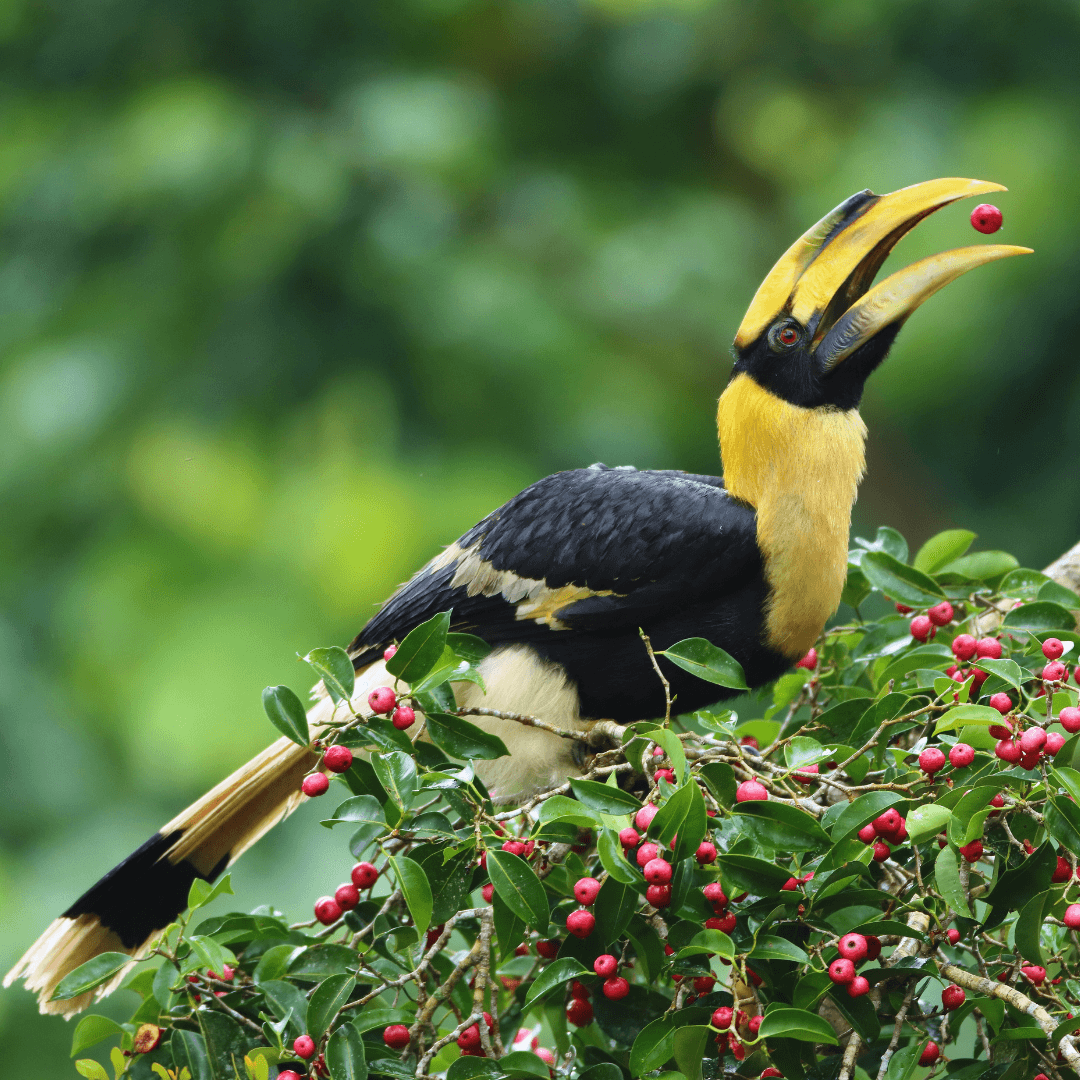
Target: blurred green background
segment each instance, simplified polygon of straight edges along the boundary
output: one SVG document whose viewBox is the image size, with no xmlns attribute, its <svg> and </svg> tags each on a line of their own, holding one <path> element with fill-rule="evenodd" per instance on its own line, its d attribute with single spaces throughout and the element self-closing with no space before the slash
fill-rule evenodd
<svg viewBox="0 0 1080 1080">
<path fill-rule="evenodd" d="M 717 471 L 713 409 L 729 370 L 728 344 L 757 283 L 789 241 L 842 198 L 865 186 L 881 192 L 938 175 L 969 175 L 1005 183 L 1003 241 L 1032 245 L 1038 254 L 976 271 L 920 310 L 870 387 L 863 410 L 873 432 L 856 528 L 891 523 L 917 544 L 937 529 L 959 524 L 1039 567 L 1078 538 L 1080 391 L 1075 359 L 1080 201 L 1080 18 L 1077 5 L 1056 0 L 368 0 L 165 0 L 5 0 L 0 5 L 0 589 L 0 771 L 0 964 L 5 968 L 86 885 L 273 735 L 258 702 L 266 683 L 309 684 L 295 651 L 348 640 L 399 580 L 489 510 L 544 473 L 594 462 Z M 343 879 L 350 858 L 308 807 L 239 864 L 238 903 L 272 901 L 298 915 Z M 68 1025 L 37 1018 L 28 994 L 0 993 L 0 1057 L 11 1076 L 70 1077 Z M 970 203 L 941 213 L 904 241 L 890 265 L 982 239 L 967 224 Z"/>
</svg>

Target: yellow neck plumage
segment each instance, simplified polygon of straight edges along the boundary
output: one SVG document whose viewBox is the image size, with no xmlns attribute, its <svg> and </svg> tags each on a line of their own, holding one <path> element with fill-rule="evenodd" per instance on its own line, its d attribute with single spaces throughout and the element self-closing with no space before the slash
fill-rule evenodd
<svg viewBox="0 0 1080 1080">
<path fill-rule="evenodd" d="M 856 409 L 804 408 L 788 403 L 768 391 L 742 372 L 733 379 L 719 400 L 718 427 L 725 485 L 730 493 L 756 509 L 758 542 L 763 554 L 770 594 L 765 627 L 767 644 L 794 660 L 807 653 L 838 606 L 845 581 L 851 509 L 864 471 L 866 427 Z"/>
</svg>

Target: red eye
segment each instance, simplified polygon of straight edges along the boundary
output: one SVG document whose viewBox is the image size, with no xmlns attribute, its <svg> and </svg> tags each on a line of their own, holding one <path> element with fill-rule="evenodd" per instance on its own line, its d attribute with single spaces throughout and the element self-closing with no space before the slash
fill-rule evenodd
<svg viewBox="0 0 1080 1080">
<path fill-rule="evenodd" d="M 778 334 L 778 339 L 780 343 L 786 346 L 791 346 L 797 343 L 799 336 L 798 330 L 790 325 L 781 329 Z"/>
</svg>

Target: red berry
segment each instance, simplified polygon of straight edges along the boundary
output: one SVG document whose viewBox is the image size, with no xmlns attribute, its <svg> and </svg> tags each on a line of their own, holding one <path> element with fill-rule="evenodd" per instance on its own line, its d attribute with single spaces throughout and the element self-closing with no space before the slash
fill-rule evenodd
<svg viewBox="0 0 1080 1080">
<path fill-rule="evenodd" d="M 735 928 L 737 920 L 734 913 L 729 912 L 718 919 L 718 925 L 716 928 L 725 933 L 730 934 Z"/>
<path fill-rule="evenodd" d="M 801 767 L 792 775 L 792 779 L 804 785 L 808 785 L 814 782 L 814 778 L 819 774 L 819 764 L 808 765 Z"/>
<path fill-rule="evenodd" d="M 520 856 L 524 855 L 526 846 L 523 842 L 515 840 L 507 840 L 500 846 L 502 850 L 514 855 Z"/>
<path fill-rule="evenodd" d="M 740 745 L 744 745 L 756 750 L 760 750 L 759 742 L 753 735 L 747 735 L 740 738 Z M 1078 667 L 1078 677 L 1077 681 L 1080 682 L 1080 667 Z"/>
<path fill-rule="evenodd" d="M 1022 965 L 1021 972 L 1034 986 L 1041 986 L 1046 978 L 1046 971 L 1044 967 L 1037 965 Z"/>
<path fill-rule="evenodd" d="M 624 848 L 631 848 L 637 846 L 641 838 L 639 833 L 632 827 L 625 827 L 618 835 L 619 841 Z"/>
<path fill-rule="evenodd" d="M 293 1047 L 294 1053 L 299 1057 L 306 1060 L 314 1055 L 316 1048 L 314 1041 L 310 1035 L 304 1034 L 294 1040 Z"/>
<path fill-rule="evenodd" d="M 706 899 L 715 906 L 723 907 L 728 903 L 728 899 L 719 882 L 711 882 L 703 887 L 703 894 Z"/>
<path fill-rule="evenodd" d="M 314 913 L 317 920 L 324 925 L 329 925 L 337 921 L 342 916 L 342 910 L 334 898 L 329 896 L 325 896 L 316 901 L 314 908 Z"/>
<path fill-rule="evenodd" d="M 785 883 L 780 887 L 784 891 L 794 891 L 797 889 L 799 882 L 795 877 L 789 877 Z"/>
<path fill-rule="evenodd" d="M 302 783 L 302 790 L 303 794 L 309 797 L 317 797 L 322 795 L 328 790 L 330 782 L 327 776 L 322 773 L 314 773 L 305 777 Z"/>
<path fill-rule="evenodd" d="M 706 865 L 715 862 L 717 855 L 717 850 L 714 844 L 708 841 L 703 841 L 699 846 L 695 854 L 696 861 L 701 865 Z"/>
<path fill-rule="evenodd" d="M 948 755 L 950 763 L 956 768 L 966 767 L 972 764 L 974 757 L 974 748 L 968 744 L 964 743 L 957 743 L 950 750 Z"/>
<path fill-rule="evenodd" d="M 656 885 L 668 885 L 672 878 L 672 866 L 665 859 L 657 858 L 648 862 L 643 869 L 644 878 L 651 884 Z"/>
<path fill-rule="evenodd" d="M 668 768 L 658 768 L 654 774 L 654 779 L 658 782 L 664 780 L 673 784 L 675 783 L 675 774 L 673 770 Z"/>
<path fill-rule="evenodd" d="M 393 1049 L 401 1049 L 408 1045 L 409 1041 L 409 1030 L 405 1025 L 397 1024 L 387 1026 L 384 1030 L 383 1035 L 384 1043 L 389 1047 Z"/>
<path fill-rule="evenodd" d="M 897 602 L 894 607 L 898 613 L 902 615 L 910 614 L 914 609 L 907 605 Z"/>
<path fill-rule="evenodd" d="M 536 944 L 536 950 L 539 956 L 545 959 L 553 959 L 557 957 L 561 942 L 560 939 L 539 939 Z"/>
<path fill-rule="evenodd" d="M 930 620 L 935 626 L 942 627 L 946 625 L 953 620 L 955 612 L 952 605 L 948 601 L 944 601 L 928 609 L 927 615 Z"/>
<path fill-rule="evenodd" d="M 873 860 L 880 862 L 886 861 L 890 857 L 891 851 L 890 846 L 885 842 L 878 840 L 873 847 Z"/>
<path fill-rule="evenodd" d="M 1073 929 L 1080 928 L 1080 903 L 1075 903 L 1069 905 L 1066 909 L 1063 918 L 1066 927 Z"/>
<path fill-rule="evenodd" d="M 554 1054 L 549 1048 L 536 1046 L 533 1051 L 543 1061 L 550 1067 L 554 1066 L 556 1060 Z M 534 1038 L 534 1042 L 538 1041 Z"/>
<path fill-rule="evenodd" d="M 649 825 L 659 809 L 652 803 L 645 803 L 637 812 L 634 819 L 636 827 L 643 832 L 647 831 Z"/>
<path fill-rule="evenodd" d="M 938 747 L 929 747 L 920 754 L 918 761 L 920 768 L 931 777 L 945 765 L 946 761 L 946 756 Z"/>
<path fill-rule="evenodd" d="M 395 708 L 391 717 L 392 725 L 399 730 L 404 730 L 412 726 L 415 721 L 415 711 L 409 706 L 402 705 Z"/>
<path fill-rule="evenodd" d="M 734 1017 L 734 1012 L 732 1008 L 727 1006 L 721 1006 L 714 1011 L 711 1017 L 711 1022 L 713 1026 L 722 1030 L 729 1027 Z"/>
<path fill-rule="evenodd" d="M 461 1032 L 457 1039 L 457 1044 L 462 1051 L 469 1052 L 477 1050 L 481 1045 L 481 1037 L 478 1023 L 474 1023 Z"/>
<path fill-rule="evenodd" d="M 300 1075 L 293 1070 L 285 1070 L 278 1073 L 278 1080 L 301 1080 Z"/>
<path fill-rule="evenodd" d="M 750 1035 L 756 1038 L 764 1018 L 761 1016 L 756 1016 L 749 1019 L 747 1025 Z"/>
<path fill-rule="evenodd" d="M 795 665 L 798 668 L 804 668 L 812 671 L 817 665 L 818 661 L 818 655 L 816 649 L 812 647 Z"/>
<path fill-rule="evenodd" d="M 398 649 L 397 644 L 393 644 L 384 649 L 383 656 L 384 661 L 389 661 L 394 656 Z"/>
<path fill-rule="evenodd" d="M 586 1026 L 593 1021 L 593 1008 L 590 1002 L 579 999 L 573 999 L 567 1004 L 566 1015 L 568 1021 L 578 1027 Z"/>
<path fill-rule="evenodd" d="M 925 642 L 937 631 L 928 616 L 920 615 L 913 618 L 910 623 L 910 634 L 916 641 Z"/>
<path fill-rule="evenodd" d="M 989 705 L 1003 715 L 1007 715 L 1013 709 L 1013 702 L 1007 693 L 999 692 L 991 696 L 989 700 Z"/>
<path fill-rule="evenodd" d="M 389 687 L 379 687 L 369 693 L 368 698 L 368 705 L 375 714 L 386 714 L 391 712 L 395 707 L 397 699 L 393 690 Z"/>
<path fill-rule="evenodd" d="M 1002 227 L 1003 217 L 1001 211 L 996 207 L 990 204 L 980 204 L 972 211 L 970 220 L 973 227 L 982 234 L 991 234 L 997 232 Z"/>
<path fill-rule="evenodd" d="M 879 937 L 867 934 L 866 939 L 868 948 L 866 960 L 871 961 L 878 959 L 882 950 L 882 943 Z"/>
<path fill-rule="evenodd" d="M 947 936 L 948 940 L 951 945 L 956 945 L 960 939 L 961 936 L 959 930 L 955 928 L 950 928 L 947 932 Z"/>
<path fill-rule="evenodd" d="M 919 1064 L 923 1066 L 928 1066 L 934 1064 L 938 1059 L 940 1051 L 935 1041 L 929 1040 L 921 1052 L 919 1059 Z"/>
<path fill-rule="evenodd" d="M 767 789 L 759 782 L 755 780 L 749 780 L 739 784 L 736 791 L 736 802 L 753 801 L 763 801 L 768 800 L 769 796 Z"/>
<path fill-rule="evenodd" d="M 627 980 L 622 977 L 612 977 L 605 980 L 602 986 L 602 991 L 605 997 L 611 1000 L 619 1000 L 627 996 L 629 992 L 630 986 Z"/>
<path fill-rule="evenodd" d="M 966 861 L 970 863 L 975 863 L 983 856 L 983 844 L 981 839 L 977 839 L 959 848 L 959 852 Z"/>
<path fill-rule="evenodd" d="M 863 976 L 857 974 L 848 986 L 848 995 L 853 998 L 862 996 L 870 992 L 870 985 L 867 979 Z"/>
<path fill-rule="evenodd" d="M 968 677 L 972 679 L 971 688 L 972 695 L 978 695 L 982 685 L 989 677 L 989 673 L 976 668 L 968 671 Z"/>
<path fill-rule="evenodd" d="M 842 957 L 852 960 L 856 964 L 860 962 L 866 957 L 868 950 L 868 944 L 865 936 L 857 933 L 848 933 L 841 938 L 838 943 L 838 949 Z"/>
<path fill-rule="evenodd" d="M 339 886 L 336 890 L 334 896 L 334 900 L 343 911 L 350 910 L 358 905 L 360 897 L 359 891 L 354 884 L 348 883 Z"/>
<path fill-rule="evenodd" d="M 960 987 L 956 985 L 948 985 L 942 992 L 942 1004 L 945 1010 L 949 1011 L 953 1011 L 963 1005 L 966 999 L 965 991 Z"/>
<path fill-rule="evenodd" d="M 1064 745 L 1066 740 L 1063 735 L 1057 732 L 1049 732 L 1046 737 L 1046 741 L 1044 747 L 1044 753 L 1053 757 L 1059 752 Z"/>
<path fill-rule="evenodd" d="M 850 983 L 856 976 L 855 966 L 852 960 L 842 957 L 835 960 L 829 965 L 828 972 L 829 977 L 836 985 L 845 985 Z"/>
<path fill-rule="evenodd" d="M 646 901 L 655 908 L 660 909 L 669 906 L 671 899 L 671 889 L 670 885 L 662 884 L 650 884 L 646 890 Z"/>
<path fill-rule="evenodd" d="M 351 869 L 351 879 L 358 889 L 367 889 L 374 885 L 379 875 L 379 869 L 369 862 L 360 862 Z"/>
<path fill-rule="evenodd" d="M 1021 753 L 1020 747 L 1010 740 L 1006 739 L 998 742 L 995 747 L 995 753 L 998 758 L 1009 764 L 1015 764 L 1020 761 Z"/>
<path fill-rule="evenodd" d="M 766 1078 L 779 1078 L 783 1080 L 783 1073 L 775 1067 L 769 1066 L 760 1075 L 760 1080 L 766 1080 Z"/>
<path fill-rule="evenodd" d="M 571 997 L 582 1000 L 588 1000 L 591 996 L 590 990 L 577 980 L 574 980 L 571 985 Z"/>
<path fill-rule="evenodd" d="M 952 652 L 957 659 L 961 661 L 967 661 L 976 655 L 976 641 L 970 634 L 959 634 L 953 641 L 951 645 Z"/>
<path fill-rule="evenodd" d="M 1061 640 L 1051 637 L 1042 642 L 1042 650 L 1043 654 L 1047 660 L 1052 661 L 1058 660 L 1064 652 L 1064 645 Z"/>
<path fill-rule="evenodd" d="M 1038 727 L 1031 727 L 1024 731 L 1019 740 L 1019 744 L 1022 754 L 1030 754 L 1040 752 L 1045 745 L 1046 741 L 1046 734 L 1044 730 Z"/>
<path fill-rule="evenodd" d="M 489 882 L 482 887 L 481 891 L 483 900 L 489 904 L 493 902 L 494 888 L 493 884 Z"/>
<path fill-rule="evenodd" d="M 636 860 L 639 866 L 643 867 L 650 861 L 658 856 L 659 850 L 658 846 L 653 843 L 645 843 L 640 846 L 637 851 Z"/>
<path fill-rule="evenodd" d="M 877 837 L 877 832 L 873 823 L 871 822 L 858 831 L 858 837 L 863 843 L 870 844 L 874 842 Z"/>
<path fill-rule="evenodd" d="M 714 977 L 710 976 L 698 976 L 693 978 L 693 987 L 697 995 L 705 995 L 711 993 L 716 981 Z"/>
<path fill-rule="evenodd" d="M 1059 683 L 1067 680 L 1068 676 L 1068 671 L 1064 664 L 1059 661 L 1051 661 L 1045 665 L 1042 671 L 1041 676 L 1044 681 L 1054 683 Z"/>
<path fill-rule="evenodd" d="M 976 646 L 976 653 L 977 657 L 985 659 L 1000 659 L 1002 654 L 1002 647 L 1000 641 L 994 638 L 987 637 L 977 641 Z"/>
<path fill-rule="evenodd" d="M 889 808 L 877 817 L 872 822 L 876 835 L 881 836 L 890 837 L 896 833 L 900 826 L 901 822 L 901 818 L 899 812 L 894 808 Z"/>
<path fill-rule="evenodd" d="M 335 773 L 343 773 L 351 767 L 353 759 L 352 751 L 347 746 L 335 745 L 328 748 L 324 754 L 322 763 L 326 768 Z"/>
<path fill-rule="evenodd" d="M 609 978 L 615 975 L 618 969 L 618 962 L 615 956 L 608 954 L 603 954 L 594 960 L 593 964 L 593 968 L 596 974 L 603 978 Z"/>
<path fill-rule="evenodd" d="M 994 724 L 989 726 L 988 731 L 989 735 L 997 740 L 1007 739 L 1011 738 L 1012 732 L 1012 726 L 1007 722 L 1003 724 Z"/>
<path fill-rule="evenodd" d="M 1080 730 L 1080 708 L 1070 706 L 1060 710 L 1058 720 L 1062 727 L 1070 734 L 1074 734 Z"/>
<path fill-rule="evenodd" d="M 566 923 L 568 931 L 579 939 L 584 939 L 592 933 L 596 922 L 595 916 L 590 912 L 578 909 L 572 912 L 567 916 Z"/>
<path fill-rule="evenodd" d="M 574 895 L 578 902 L 587 906 L 593 904 L 601 888 L 600 882 L 591 877 L 586 877 L 578 880 L 575 884 L 573 888 Z"/>
</svg>

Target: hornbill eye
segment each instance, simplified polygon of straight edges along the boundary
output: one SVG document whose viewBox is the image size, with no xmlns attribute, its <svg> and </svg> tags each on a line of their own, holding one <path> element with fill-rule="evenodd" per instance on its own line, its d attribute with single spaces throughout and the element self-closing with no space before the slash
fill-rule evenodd
<svg viewBox="0 0 1080 1080">
<path fill-rule="evenodd" d="M 802 337 L 799 327 L 791 323 L 787 323 L 771 331 L 769 336 L 772 347 L 777 351 L 790 349 L 799 343 Z"/>
</svg>

